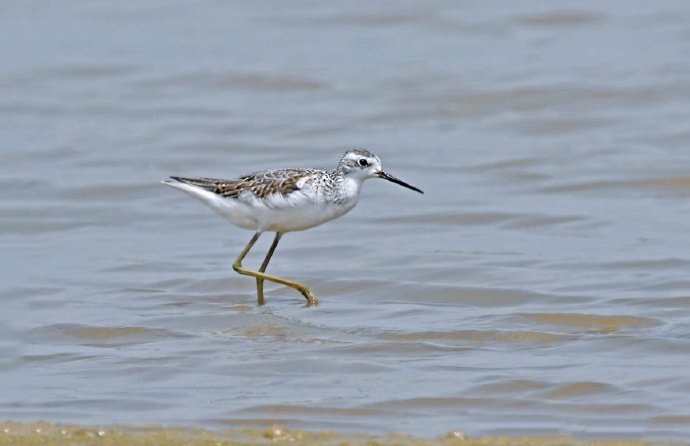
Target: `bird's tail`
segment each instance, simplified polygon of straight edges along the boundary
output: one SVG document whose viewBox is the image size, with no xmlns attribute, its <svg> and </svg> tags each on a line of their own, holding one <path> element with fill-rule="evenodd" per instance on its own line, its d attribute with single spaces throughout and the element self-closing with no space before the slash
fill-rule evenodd
<svg viewBox="0 0 690 446">
<path fill-rule="evenodd" d="M 169 180 L 163 180 L 162 183 L 171 186 L 180 188 L 181 184 L 180 183 L 187 185 L 197 187 L 209 191 L 214 191 L 219 180 L 216 179 L 199 177 L 190 178 L 174 176 L 171 176 Z"/>
</svg>

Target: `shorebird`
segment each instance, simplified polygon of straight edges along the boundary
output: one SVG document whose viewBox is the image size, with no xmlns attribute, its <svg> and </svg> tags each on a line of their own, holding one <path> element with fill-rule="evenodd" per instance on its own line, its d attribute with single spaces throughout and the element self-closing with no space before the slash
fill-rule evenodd
<svg viewBox="0 0 690 446">
<path fill-rule="evenodd" d="M 311 289 L 304 284 L 265 273 L 267 266 L 283 234 L 289 232 L 305 230 L 317 226 L 346 214 L 357 205 L 362 183 L 369 178 L 381 178 L 421 193 L 423 191 L 383 171 L 379 157 L 366 149 L 352 149 L 345 153 L 334 170 L 330 172 L 317 169 L 293 168 L 270 170 L 253 173 L 233 179 L 218 179 L 199 177 L 183 177 L 173 176 L 161 183 L 180 190 L 200 200 L 237 227 L 256 231 L 232 265 L 238 274 L 256 277 L 258 305 L 264 305 L 263 281 L 267 280 L 294 288 L 303 294 L 309 306 L 318 305 L 318 299 Z M 262 234 L 267 231 L 276 233 L 272 243 L 258 271 L 242 267 L 242 261 Z"/>
</svg>

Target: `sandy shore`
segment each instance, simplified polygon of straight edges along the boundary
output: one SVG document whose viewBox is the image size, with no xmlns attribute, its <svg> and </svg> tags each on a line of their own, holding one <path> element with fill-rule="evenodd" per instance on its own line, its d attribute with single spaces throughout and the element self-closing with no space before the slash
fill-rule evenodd
<svg viewBox="0 0 690 446">
<path fill-rule="evenodd" d="M 584 446 L 589 445 L 612 446 L 667 445 L 680 445 L 680 442 L 654 442 L 631 439 L 608 439 L 604 440 L 588 439 L 580 439 L 565 435 L 561 436 L 485 436 L 471 437 L 461 432 L 452 432 L 434 439 L 424 439 L 401 433 L 390 433 L 383 436 L 376 436 L 364 434 L 340 433 L 328 431 L 316 432 L 292 430 L 277 426 L 265 430 L 249 429 L 234 429 L 217 432 L 199 429 L 190 429 L 154 426 L 130 427 L 106 427 L 57 424 L 42 422 L 31 423 L 3 422 L 0 426 L 0 445 L 122 445 L 135 446 L 140 445 L 195 446 L 199 445 L 218 446 L 283 444 L 300 445 L 382 445 L 461 445 L 465 446 L 480 445 L 542 446 L 549 445 L 567 446 L 571 445 Z"/>
</svg>

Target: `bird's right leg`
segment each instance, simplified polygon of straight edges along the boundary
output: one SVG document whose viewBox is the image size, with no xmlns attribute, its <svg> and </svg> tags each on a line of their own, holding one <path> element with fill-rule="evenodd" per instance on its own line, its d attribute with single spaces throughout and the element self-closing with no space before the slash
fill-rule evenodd
<svg viewBox="0 0 690 446">
<path fill-rule="evenodd" d="M 233 264 L 233 269 L 240 274 L 255 277 L 257 280 L 258 305 L 264 305 L 263 292 L 263 283 L 259 289 L 259 280 L 267 280 L 285 285 L 300 291 L 304 296 L 310 306 L 318 304 L 318 300 L 315 294 L 306 286 L 300 283 L 279 277 L 267 274 L 262 271 L 255 271 L 244 268 L 241 263 L 244 258 L 258 239 L 262 232 L 257 232 L 252 238 L 240 254 Z M 266 267 L 280 238 L 280 234 L 277 234 L 261 269 L 265 270 Z"/>
<path fill-rule="evenodd" d="M 258 271 L 261 273 L 265 273 L 267 267 L 277 246 L 278 243 L 282 237 L 282 233 L 277 232 L 267 254 Z M 264 305 L 265 301 L 263 291 L 263 285 L 264 279 L 260 278 L 256 278 L 257 287 L 258 305 Z"/>
</svg>

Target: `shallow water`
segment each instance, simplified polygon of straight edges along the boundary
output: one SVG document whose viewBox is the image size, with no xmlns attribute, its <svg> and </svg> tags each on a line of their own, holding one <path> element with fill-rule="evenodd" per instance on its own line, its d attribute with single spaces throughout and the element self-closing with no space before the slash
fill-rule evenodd
<svg viewBox="0 0 690 446">
<path fill-rule="evenodd" d="M 0 65 L 0 232 L 3 316 L 0 328 L 0 418 L 86 423 L 159 423 L 219 429 L 280 423 L 296 429 L 380 432 L 395 430 L 431 437 L 457 428 L 472 434 L 542 434 L 681 439 L 690 437 L 690 242 L 687 226 L 690 216 L 690 5 L 686 2 L 548 2 L 402 2 L 317 4 L 309 2 L 118 2 L 106 5 L 76 0 L 68 3 L 24 2 L 0 6 L 0 38 L 7 44 Z M 323 303 L 312 310 L 294 290 L 267 284 L 267 306 L 257 308 L 253 280 L 232 273 L 230 263 L 252 234 L 230 226 L 189 197 L 157 184 L 170 174 L 229 177 L 264 168 L 299 166 L 333 168 L 344 149 L 363 145 L 379 153 L 387 171 L 425 190 L 424 197 L 386 182 L 367 182 L 360 205 L 348 216 L 318 228 L 284 237 L 269 270 L 311 284 Z M 271 240 L 265 235 L 246 263 L 257 266 Z"/>
</svg>

